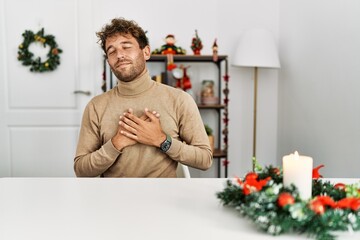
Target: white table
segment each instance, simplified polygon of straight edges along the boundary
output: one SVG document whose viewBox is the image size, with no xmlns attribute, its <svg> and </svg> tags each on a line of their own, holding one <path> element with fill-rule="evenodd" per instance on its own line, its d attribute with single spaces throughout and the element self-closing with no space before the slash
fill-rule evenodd
<svg viewBox="0 0 360 240">
<path fill-rule="evenodd" d="M 225 179 L 143 179 L 55 178 L 0 178 L 0 240 L 64 240 L 74 239 L 78 240 L 159 239 L 212 239 L 216 240 L 231 239 L 267 239 L 271 240 L 284 239 L 306 239 L 306 235 L 283 235 L 275 237 L 263 233 L 257 230 L 253 223 L 243 218 L 231 208 L 223 207 L 215 194 L 224 189 Z M 359 231 L 353 234 L 341 232 L 339 239 L 360 239 Z M 356 179 L 338 179 L 334 182 L 353 183 Z"/>
</svg>

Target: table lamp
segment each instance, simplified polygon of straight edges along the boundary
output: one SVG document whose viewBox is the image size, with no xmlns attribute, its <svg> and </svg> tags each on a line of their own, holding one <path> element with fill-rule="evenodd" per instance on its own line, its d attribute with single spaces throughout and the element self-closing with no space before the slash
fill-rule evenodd
<svg viewBox="0 0 360 240">
<path fill-rule="evenodd" d="M 257 113 L 257 96 L 258 74 L 258 68 L 280 68 L 280 63 L 277 49 L 275 41 L 273 36 L 271 32 L 265 29 L 250 29 L 252 30 L 245 31 L 241 38 L 237 47 L 232 65 L 238 67 L 254 67 L 254 98 L 253 129 L 253 159 L 256 158 L 256 135 Z M 255 166 L 253 161 L 253 171 Z"/>
</svg>

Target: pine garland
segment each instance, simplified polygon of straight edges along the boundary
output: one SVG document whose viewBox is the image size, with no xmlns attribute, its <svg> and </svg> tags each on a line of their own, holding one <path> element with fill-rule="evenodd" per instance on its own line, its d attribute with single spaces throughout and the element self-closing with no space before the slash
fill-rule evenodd
<svg viewBox="0 0 360 240">
<path fill-rule="evenodd" d="M 30 69 L 31 72 L 42 72 L 51 71 L 55 70 L 60 63 L 60 58 L 59 54 L 63 52 L 58 46 L 53 35 L 44 35 L 44 28 L 43 28 L 35 34 L 31 30 L 27 30 L 22 34 L 23 38 L 23 42 L 19 45 L 18 50 L 18 60 L 22 62 L 22 65 L 27 66 L 31 66 Z M 34 58 L 34 54 L 29 51 L 29 45 L 35 42 L 40 42 L 45 48 L 47 44 L 50 48 L 50 49 L 47 55 L 48 58 L 43 62 L 40 57 Z"/>
<path fill-rule="evenodd" d="M 301 200 L 297 189 L 294 185 L 287 187 L 283 187 L 283 177 L 281 169 L 269 166 L 264 169 L 258 168 L 253 172 L 248 173 L 244 179 L 227 180 L 224 190 L 216 194 L 223 204 L 229 206 L 233 207 L 237 210 L 244 216 L 252 220 L 261 230 L 273 235 L 277 235 L 290 232 L 302 234 L 306 234 L 310 237 L 320 240 L 331 240 L 336 239 L 334 231 L 353 231 L 360 230 L 360 183 L 346 185 L 341 183 L 333 185 L 329 182 L 318 179 L 313 179 L 313 184 L 312 199 L 308 201 Z"/>
</svg>

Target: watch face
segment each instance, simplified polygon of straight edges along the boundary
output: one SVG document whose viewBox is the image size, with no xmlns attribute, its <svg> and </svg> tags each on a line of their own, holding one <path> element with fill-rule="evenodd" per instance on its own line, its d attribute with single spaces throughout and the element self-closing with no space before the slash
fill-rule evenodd
<svg viewBox="0 0 360 240">
<path fill-rule="evenodd" d="M 163 152 L 167 152 L 169 149 L 172 143 L 172 140 L 170 136 L 168 135 L 166 135 L 166 139 L 165 140 L 160 146 L 160 150 Z"/>
<path fill-rule="evenodd" d="M 167 140 L 164 142 L 163 143 L 161 146 L 161 150 L 164 152 L 166 152 L 170 147 L 171 146 L 171 142 L 170 142 Z"/>
</svg>

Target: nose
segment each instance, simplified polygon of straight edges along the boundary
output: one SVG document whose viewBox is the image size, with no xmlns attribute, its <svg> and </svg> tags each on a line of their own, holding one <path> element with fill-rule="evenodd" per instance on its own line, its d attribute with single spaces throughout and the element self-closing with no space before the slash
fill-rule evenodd
<svg viewBox="0 0 360 240">
<path fill-rule="evenodd" d="M 124 60 L 125 58 L 125 57 L 122 51 L 118 51 L 117 54 L 117 58 L 120 60 Z"/>
</svg>

